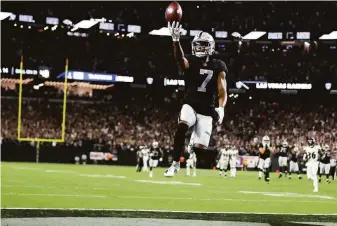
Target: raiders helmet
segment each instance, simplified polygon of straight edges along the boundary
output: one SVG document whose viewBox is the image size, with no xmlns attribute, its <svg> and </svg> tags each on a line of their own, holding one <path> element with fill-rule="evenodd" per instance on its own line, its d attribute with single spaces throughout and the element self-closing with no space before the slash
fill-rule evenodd
<svg viewBox="0 0 337 226">
<path fill-rule="evenodd" d="M 314 146 L 315 144 L 315 138 L 311 137 L 308 139 L 308 142 L 309 146 Z"/>
<path fill-rule="evenodd" d="M 158 146 L 159 146 L 157 141 L 154 141 L 152 144 L 153 149 L 154 148 L 158 148 Z"/>
<path fill-rule="evenodd" d="M 213 54 L 215 50 L 215 43 L 214 39 L 209 33 L 205 32 L 200 32 L 199 34 L 195 36 L 192 42 L 192 55 L 194 55 L 199 58 L 205 57 L 208 56 L 213 55 Z"/>
<path fill-rule="evenodd" d="M 282 147 L 286 148 L 287 146 L 288 148 L 288 142 L 287 141 L 283 141 L 282 143 Z"/>
<path fill-rule="evenodd" d="M 327 144 L 326 143 L 323 147 L 324 152 L 325 151 L 328 151 L 329 149 L 329 145 Z"/>
<path fill-rule="evenodd" d="M 262 142 L 263 146 L 268 146 L 269 148 L 270 144 L 270 140 L 269 136 L 265 136 L 262 138 Z"/>
</svg>

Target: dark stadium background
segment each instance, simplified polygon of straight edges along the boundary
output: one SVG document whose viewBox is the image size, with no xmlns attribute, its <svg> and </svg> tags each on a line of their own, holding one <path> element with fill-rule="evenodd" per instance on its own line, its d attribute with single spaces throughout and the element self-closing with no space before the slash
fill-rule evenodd
<svg viewBox="0 0 337 226">
<path fill-rule="evenodd" d="M 140 145 L 149 145 L 155 139 L 165 151 L 164 165 L 168 165 L 168 160 L 172 149 L 174 133 L 183 95 L 183 86 L 164 86 L 164 79 L 182 79 L 177 70 L 173 55 L 170 37 L 148 35 L 150 31 L 166 26 L 164 15 L 168 2 L 127 2 L 78 3 L 59 2 L 45 3 L 2 2 L 1 12 L 13 12 L 16 16 L 15 20 L 6 19 L 1 22 L 1 80 L 1 136 L 3 161 L 36 161 L 36 143 L 17 141 L 18 84 L 18 74 L 9 72 L 20 67 L 20 57 L 24 56 L 24 69 L 48 68 L 50 75 L 49 81 L 62 82 L 62 78 L 56 77 L 64 71 L 65 58 L 69 58 L 69 70 L 97 73 L 105 73 L 133 77 L 133 83 L 89 82 L 96 87 L 84 88 L 80 84 L 68 95 L 66 119 L 66 134 L 65 143 L 41 143 L 39 162 L 74 163 L 74 157 L 94 151 L 110 152 L 119 158 L 115 161 L 103 162 L 109 164 L 136 165 L 136 152 Z M 229 70 L 227 80 L 229 96 L 223 125 L 215 128 L 210 147 L 212 155 L 206 153 L 201 167 L 209 168 L 214 165 L 215 150 L 227 140 L 238 147 L 241 155 L 257 155 L 253 139 L 267 134 L 271 137 L 273 145 L 278 145 L 284 138 L 292 145 L 304 146 L 307 137 L 314 136 L 319 144 L 328 143 L 333 151 L 337 150 L 336 92 L 337 86 L 337 59 L 336 40 L 323 41 L 318 38 L 336 30 L 337 2 L 258 2 L 182 2 L 183 14 L 182 25 L 188 31 L 202 29 L 214 35 L 214 31 L 227 31 L 228 38 L 216 38 L 216 48 L 219 58 L 225 61 Z M 23 86 L 22 125 L 21 137 L 57 138 L 61 136 L 62 102 L 62 90 L 47 85 L 36 91 L 30 84 Z M 62 22 L 67 19 L 76 23 L 82 20 L 103 17 L 115 24 L 115 31 L 102 30 L 96 25 L 88 29 L 75 30 L 88 37 L 76 37 L 67 33 L 72 29 Z M 313 88 L 308 90 L 258 90 L 254 84 L 247 83 L 249 90 L 235 86 L 238 81 L 262 81 L 278 83 L 311 83 Z M 244 41 L 239 52 L 238 41 L 231 37 L 231 32 L 239 32 L 242 36 L 254 31 L 281 32 L 284 36 L 279 40 L 269 40 L 266 34 L 258 40 Z M 130 32 L 118 30 L 129 25 L 141 25 L 141 33 L 136 33 L 130 38 L 126 35 Z M 185 53 L 190 54 L 191 36 L 187 35 L 181 39 Z M 46 17 L 59 17 L 59 26 L 53 31 L 53 25 L 46 25 Z M 296 38 L 296 32 L 310 32 L 310 39 L 300 40 Z M 33 15 L 35 22 L 20 21 L 19 15 Z M 303 48 L 305 41 L 310 44 L 309 52 Z M 24 75 L 24 79 L 38 77 Z M 148 78 L 153 78 L 153 83 L 149 85 Z"/>
</svg>

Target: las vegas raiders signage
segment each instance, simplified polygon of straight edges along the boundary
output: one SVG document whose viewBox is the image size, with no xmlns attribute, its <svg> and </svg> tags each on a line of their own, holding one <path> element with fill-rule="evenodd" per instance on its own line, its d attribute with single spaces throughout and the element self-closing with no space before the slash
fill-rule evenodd
<svg viewBox="0 0 337 226">
<path fill-rule="evenodd" d="M 312 89 L 312 84 L 308 83 L 273 83 L 264 82 L 260 83 L 256 83 L 256 89 L 271 89 L 288 90 L 308 90 Z"/>
</svg>

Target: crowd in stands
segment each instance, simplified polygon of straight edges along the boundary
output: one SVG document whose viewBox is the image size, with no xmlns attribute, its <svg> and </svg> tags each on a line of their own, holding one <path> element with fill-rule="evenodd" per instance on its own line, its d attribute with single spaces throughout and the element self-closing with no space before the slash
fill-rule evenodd
<svg viewBox="0 0 337 226">
<path fill-rule="evenodd" d="M 131 92 L 121 98 L 113 97 L 110 101 L 98 102 L 87 100 L 69 100 L 67 105 L 65 141 L 67 145 L 81 145 L 88 140 L 104 145 L 111 145 L 126 149 L 136 149 L 141 145 L 150 145 L 153 140 L 157 140 L 162 148 L 169 149 L 173 147 L 173 137 L 176 127 L 181 102 L 179 96 L 155 98 L 144 91 L 143 95 Z M 261 101 L 250 102 L 246 100 L 237 100 L 234 105 L 231 101 L 226 108 L 226 116 L 223 124 L 215 126 L 210 146 L 211 150 L 229 143 L 239 148 L 241 154 L 256 155 L 256 138 L 260 139 L 268 133 L 273 144 L 278 145 L 284 140 L 288 141 L 291 146 L 296 145 L 300 147 L 306 145 L 306 139 L 311 136 L 315 137 L 319 144 L 329 144 L 333 151 L 337 149 L 337 133 L 336 106 L 322 106 L 315 104 L 311 105 Z M 56 138 L 61 138 L 62 100 L 30 99 L 24 98 L 22 105 L 21 128 L 21 137 Z M 1 131 L 2 139 L 16 140 L 17 136 L 17 119 L 18 103 L 16 98 L 2 97 L 2 106 L 6 106 L 1 112 L 2 124 Z"/>
</svg>

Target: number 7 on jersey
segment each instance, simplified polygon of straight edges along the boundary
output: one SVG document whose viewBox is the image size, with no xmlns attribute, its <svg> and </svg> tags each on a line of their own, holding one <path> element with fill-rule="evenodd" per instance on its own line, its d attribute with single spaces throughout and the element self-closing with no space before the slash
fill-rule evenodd
<svg viewBox="0 0 337 226">
<path fill-rule="evenodd" d="M 213 76 L 213 72 L 212 70 L 200 69 L 200 75 L 207 75 L 207 76 L 203 82 L 199 88 L 198 86 L 198 91 L 201 92 L 206 92 L 206 87 L 209 82 L 212 78 Z"/>
</svg>

